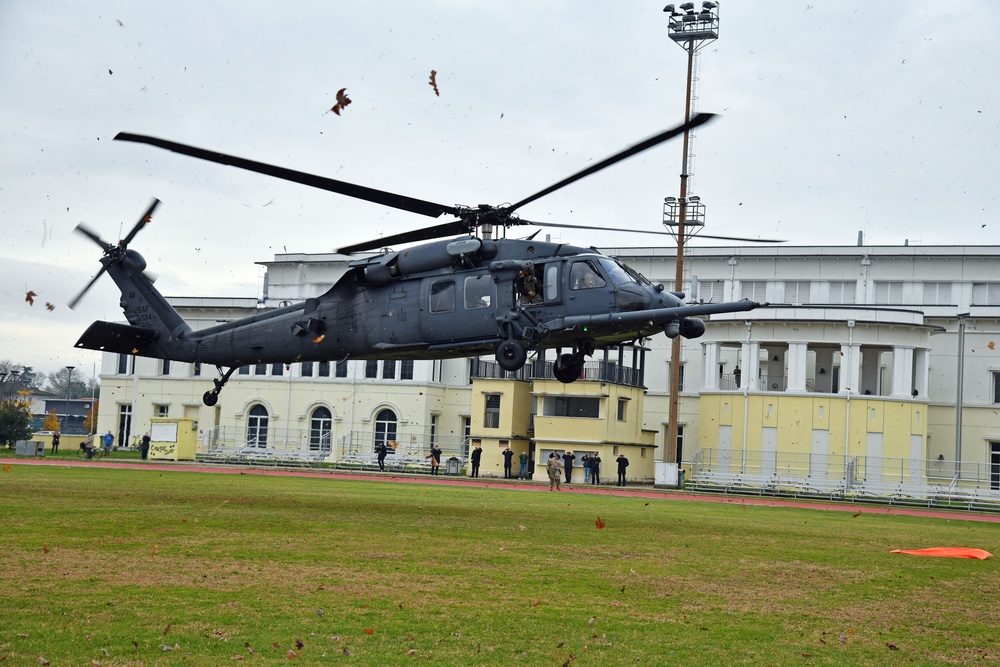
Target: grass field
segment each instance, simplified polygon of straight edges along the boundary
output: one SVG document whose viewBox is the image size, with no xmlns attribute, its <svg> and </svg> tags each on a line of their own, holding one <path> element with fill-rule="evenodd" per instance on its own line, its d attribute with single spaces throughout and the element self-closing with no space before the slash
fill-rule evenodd
<svg viewBox="0 0 1000 667">
<path fill-rule="evenodd" d="M 257 664 L 430 665 L 976 665 L 1000 663 L 1000 607 L 997 603 L 998 561 L 922 558 L 889 553 L 890 549 L 953 546 L 1000 549 L 1000 524 L 887 515 L 874 508 L 855 513 L 541 491 L 409 484 L 376 481 L 7 464 L 0 474 L 0 587 L 0 661 L 5 665 L 214 665 L 238 661 Z"/>
</svg>

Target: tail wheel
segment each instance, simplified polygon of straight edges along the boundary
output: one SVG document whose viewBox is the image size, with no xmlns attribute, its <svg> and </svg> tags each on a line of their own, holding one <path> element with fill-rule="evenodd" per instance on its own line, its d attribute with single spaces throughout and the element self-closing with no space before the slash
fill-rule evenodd
<svg viewBox="0 0 1000 667">
<path fill-rule="evenodd" d="M 518 341 L 514 340 L 505 340 L 497 346 L 496 355 L 496 359 L 501 368 L 506 371 L 517 371 L 523 367 L 527 359 L 527 352 L 524 345 Z"/>
</svg>

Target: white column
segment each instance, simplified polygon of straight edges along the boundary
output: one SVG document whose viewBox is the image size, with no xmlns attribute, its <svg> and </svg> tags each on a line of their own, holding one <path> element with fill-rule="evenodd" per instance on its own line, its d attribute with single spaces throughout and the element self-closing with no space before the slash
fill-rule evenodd
<svg viewBox="0 0 1000 667">
<path fill-rule="evenodd" d="M 745 341 L 742 345 L 742 385 L 751 391 L 755 391 L 759 389 L 759 384 L 758 380 L 760 372 L 760 344 L 756 341 Z"/>
<path fill-rule="evenodd" d="M 894 346 L 893 351 L 892 380 L 892 397 L 911 397 L 912 393 L 914 350 L 914 348 L 906 346 Z"/>
<path fill-rule="evenodd" d="M 807 356 L 808 346 L 807 342 L 791 342 L 790 340 L 787 358 L 787 366 L 788 382 L 787 391 L 806 392 L 807 363 Z"/>
<path fill-rule="evenodd" d="M 855 394 L 859 393 L 861 361 L 861 346 L 857 344 L 849 345 L 845 344 L 841 346 L 841 354 L 840 381 L 839 393 L 850 393 Z"/>
<path fill-rule="evenodd" d="M 706 342 L 702 344 L 703 370 L 703 380 L 702 385 L 704 390 L 715 390 L 719 389 L 719 362 L 721 347 L 721 343 L 717 342 Z"/>
</svg>

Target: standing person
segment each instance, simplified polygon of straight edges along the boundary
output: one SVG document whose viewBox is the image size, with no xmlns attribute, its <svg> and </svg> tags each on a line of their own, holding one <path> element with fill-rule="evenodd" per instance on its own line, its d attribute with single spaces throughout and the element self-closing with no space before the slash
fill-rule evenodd
<svg viewBox="0 0 1000 667">
<path fill-rule="evenodd" d="M 112 434 L 110 429 L 104 437 L 103 435 L 103 447 L 105 451 L 105 454 L 110 454 L 114 440 L 114 436 Z"/>
<path fill-rule="evenodd" d="M 737 388 L 741 388 L 741 370 L 739 366 L 740 365 L 736 365 L 733 372 L 735 383 Z"/>
<path fill-rule="evenodd" d="M 567 484 L 571 483 L 572 472 L 573 468 L 573 462 L 576 457 L 571 451 L 567 450 L 561 458 L 564 462 L 565 476 L 565 481 Z"/>
<path fill-rule="evenodd" d="M 56 455 L 58 452 L 60 441 L 60 431 L 56 430 L 52 437 L 52 444 L 51 451 L 52 455 Z"/>
<path fill-rule="evenodd" d="M 550 491 L 555 490 L 561 490 L 561 485 L 562 469 L 563 463 L 557 452 L 551 452 L 546 467 L 550 482 Z"/>
<path fill-rule="evenodd" d="M 584 473 L 584 482 L 585 484 L 589 483 L 590 475 L 590 456 L 592 456 L 588 453 L 582 456 L 581 460 Z"/>
<path fill-rule="evenodd" d="M 504 463 L 504 478 L 508 479 L 512 478 L 512 465 L 513 453 L 509 446 L 503 451 Z"/>
<path fill-rule="evenodd" d="M 527 479 L 528 475 L 527 471 L 530 457 L 527 451 L 522 451 L 519 455 L 519 470 L 518 479 Z"/>
<path fill-rule="evenodd" d="M 431 475 L 438 475 L 441 455 L 442 451 L 438 444 L 434 443 L 432 446 L 430 455 L 431 465 Z"/>
<path fill-rule="evenodd" d="M 630 463 L 623 453 L 616 458 L 617 464 L 618 481 L 616 485 L 622 486 L 626 486 L 626 469 Z"/>
<path fill-rule="evenodd" d="M 471 477 L 475 478 L 479 478 L 479 473 L 481 460 L 482 450 L 481 446 L 477 444 L 471 453 L 471 462 L 472 468 Z"/>
<path fill-rule="evenodd" d="M 589 466 L 590 464 L 590 482 L 594 485 L 600 485 L 600 467 L 601 459 L 595 451 L 590 457 Z"/>
<path fill-rule="evenodd" d="M 380 471 L 385 471 L 385 460 L 387 453 L 387 447 L 384 441 L 380 441 L 376 448 L 377 457 L 377 461 Z"/>
<path fill-rule="evenodd" d="M 141 438 L 140 447 L 141 460 L 147 460 L 150 444 L 151 439 L 149 433 L 145 433 Z"/>
</svg>

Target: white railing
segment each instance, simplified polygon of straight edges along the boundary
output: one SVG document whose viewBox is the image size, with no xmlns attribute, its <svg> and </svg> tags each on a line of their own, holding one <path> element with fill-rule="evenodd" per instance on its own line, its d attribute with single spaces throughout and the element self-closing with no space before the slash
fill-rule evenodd
<svg viewBox="0 0 1000 667">
<path fill-rule="evenodd" d="M 959 466 L 954 461 L 887 458 L 853 457 L 847 460 L 840 456 L 816 454 L 769 454 L 762 456 L 760 452 L 735 452 L 723 449 L 701 449 L 694 454 L 688 463 L 687 486 L 696 490 L 836 498 L 855 501 L 877 501 L 1000 511 L 1000 478 L 989 463 L 962 462 Z"/>
</svg>

